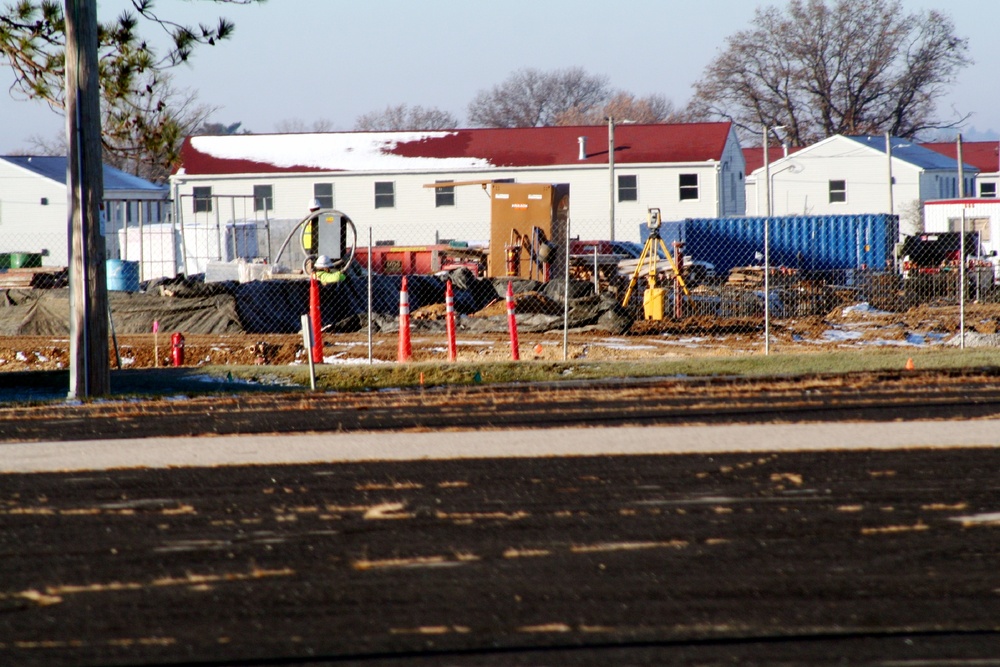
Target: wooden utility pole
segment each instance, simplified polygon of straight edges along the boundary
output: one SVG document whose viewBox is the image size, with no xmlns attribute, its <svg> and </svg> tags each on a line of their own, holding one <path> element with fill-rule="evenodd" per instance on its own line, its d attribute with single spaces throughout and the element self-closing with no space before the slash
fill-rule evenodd
<svg viewBox="0 0 1000 667">
<path fill-rule="evenodd" d="M 70 311 L 70 399 L 104 395 L 110 392 L 108 304 L 106 277 L 104 231 L 101 224 L 100 204 L 103 193 L 103 166 L 101 148 L 100 100 L 96 3 L 91 0 L 65 0 L 66 50 L 66 67 L 65 104 L 68 152 L 67 169 Z"/>
</svg>

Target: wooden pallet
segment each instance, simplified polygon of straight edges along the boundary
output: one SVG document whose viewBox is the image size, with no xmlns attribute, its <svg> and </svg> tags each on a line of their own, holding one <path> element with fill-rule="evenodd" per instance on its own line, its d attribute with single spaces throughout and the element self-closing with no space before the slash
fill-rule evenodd
<svg viewBox="0 0 1000 667">
<path fill-rule="evenodd" d="M 11 268 L 0 270 L 0 289 L 50 289 L 68 286 L 68 275 L 66 267 L 33 267 L 31 268 Z"/>
</svg>

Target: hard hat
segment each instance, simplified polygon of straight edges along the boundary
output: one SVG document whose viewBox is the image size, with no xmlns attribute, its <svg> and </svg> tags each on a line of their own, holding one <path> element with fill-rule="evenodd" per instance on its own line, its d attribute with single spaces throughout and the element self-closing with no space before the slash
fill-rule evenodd
<svg viewBox="0 0 1000 667">
<path fill-rule="evenodd" d="M 320 255 L 316 260 L 313 267 L 320 269 L 328 269 L 333 267 L 333 263 L 329 257 L 325 255 Z"/>
<path fill-rule="evenodd" d="M 313 211 L 317 210 L 321 208 L 321 205 L 318 199 L 312 199 L 309 205 L 309 211 Z"/>
</svg>

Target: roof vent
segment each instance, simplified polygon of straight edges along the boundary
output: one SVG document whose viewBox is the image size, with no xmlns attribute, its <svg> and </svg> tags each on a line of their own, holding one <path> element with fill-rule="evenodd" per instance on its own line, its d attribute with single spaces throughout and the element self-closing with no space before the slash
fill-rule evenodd
<svg viewBox="0 0 1000 667">
<path fill-rule="evenodd" d="M 587 159 L 587 153 L 586 146 L 587 136 L 578 136 L 579 152 L 578 160 L 583 160 Z"/>
</svg>

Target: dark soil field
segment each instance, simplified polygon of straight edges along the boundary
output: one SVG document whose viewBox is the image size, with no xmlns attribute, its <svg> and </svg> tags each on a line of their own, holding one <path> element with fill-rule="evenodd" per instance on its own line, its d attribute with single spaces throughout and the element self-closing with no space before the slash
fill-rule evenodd
<svg viewBox="0 0 1000 667">
<path fill-rule="evenodd" d="M 995 565 L 1000 455 L 994 450 L 864 451 L 865 442 L 851 442 L 851 452 L 643 456 L 196 468 L 4 475 L 0 487 L 0 664 L 25 666 L 168 665 L 441 665 L 992 664 L 1000 644 L 1000 572 Z"/>
</svg>

